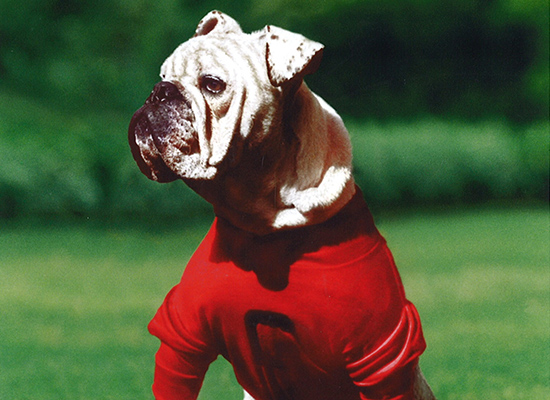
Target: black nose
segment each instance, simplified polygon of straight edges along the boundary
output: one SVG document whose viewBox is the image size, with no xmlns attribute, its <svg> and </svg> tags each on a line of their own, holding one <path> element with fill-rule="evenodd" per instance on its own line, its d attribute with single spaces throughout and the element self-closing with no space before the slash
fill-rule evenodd
<svg viewBox="0 0 550 400">
<path fill-rule="evenodd" d="M 146 102 L 149 103 L 159 103 L 171 100 L 175 100 L 178 99 L 182 100 L 183 96 L 177 86 L 170 82 L 166 81 L 161 81 L 155 85 L 154 89 L 149 97 Z"/>
</svg>

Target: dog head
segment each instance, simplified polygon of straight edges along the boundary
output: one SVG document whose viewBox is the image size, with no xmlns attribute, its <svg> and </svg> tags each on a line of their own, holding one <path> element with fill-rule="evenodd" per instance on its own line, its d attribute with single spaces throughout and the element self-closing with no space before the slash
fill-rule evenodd
<svg viewBox="0 0 550 400">
<path fill-rule="evenodd" d="M 157 84 L 142 108 L 135 113 L 129 128 L 130 142 L 134 157 L 144 174 L 154 180 L 165 182 L 179 178 L 190 179 L 214 179 L 235 135 L 245 139 L 253 132 L 257 135 L 268 135 L 277 119 L 277 104 L 281 102 L 282 91 L 281 87 L 315 69 L 322 54 L 322 45 L 275 27 L 267 27 L 261 32 L 251 35 L 244 34 L 235 20 L 214 10 L 199 23 L 194 37 L 180 46 L 164 63 L 161 69 L 162 81 Z M 296 53 L 290 55 L 292 45 Z"/>
<path fill-rule="evenodd" d="M 217 11 L 212 11 L 199 23 L 194 37 L 180 45 L 161 67 L 161 81 L 155 87 L 143 106 L 133 116 L 129 129 L 129 140 L 133 155 L 142 172 L 151 179 L 162 182 L 181 179 L 214 205 L 217 214 L 248 230 L 262 232 L 313 223 L 313 209 L 326 207 L 325 196 L 305 199 L 300 193 L 309 188 L 318 188 L 331 167 L 339 170 L 331 175 L 337 193 L 328 194 L 330 204 L 336 202 L 351 179 L 351 152 L 347 133 L 337 114 L 303 84 L 303 77 L 316 71 L 321 59 L 323 46 L 300 35 L 272 26 L 251 34 L 245 34 L 235 20 Z M 330 187 L 324 191 L 335 192 Z"/>
</svg>

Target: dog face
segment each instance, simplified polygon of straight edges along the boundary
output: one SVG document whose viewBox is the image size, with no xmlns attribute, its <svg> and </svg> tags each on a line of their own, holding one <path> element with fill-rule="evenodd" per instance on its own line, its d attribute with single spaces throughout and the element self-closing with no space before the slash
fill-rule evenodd
<svg viewBox="0 0 550 400">
<path fill-rule="evenodd" d="M 157 84 L 142 108 L 136 112 L 130 124 L 129 137 L 133 155 L 143 173 L 153 180 L 165 182 L 179 178 L 188 179 L 214 179 L 233 141 L 246 139 L 258 141 L 269 135 L 276 135 L 280 127 L 283 86 L 303 74 L 316 58 L 320 58 L 322 46 L 295 34 L 273 27 L 266 27 L 263 31 L 248 35 L 243 33 L 238 24 L 229 17 L 218 12 L 211 12 L 198 26 L 194 37 L 177 48 L 161 67 L 162 81 Z M 284 50 L 288 51 L 290 46 L 295 46 L 297 53 L 291 59 L 283 59 L 284 67 L 272 60 Z"/>
<path fill-rule="evenodd" d="M 179 46 L 161 67 L 162 81 L 157 84 L 143 106 L 134 115 L 129 126 L 129 140 L 133 155 L 142 172 L 151 179 L 162 182 L 181 179 L 213 205 L 216 213 L 241 228 L 259 233 L 316 223 L 329 217 L 349 200 L 355 189 L 351 175 L 351 147 L 346 129 L 338 115 L 321 99 L 312 93 L 303 82 L 304 76 L 316 71 L 321 60 L 323 46 L 300 35 L 272 26 L 251 34 L 244 34 L 235 20 L 214 10 L 200 22 L 193 38 Z"/>
</svg>

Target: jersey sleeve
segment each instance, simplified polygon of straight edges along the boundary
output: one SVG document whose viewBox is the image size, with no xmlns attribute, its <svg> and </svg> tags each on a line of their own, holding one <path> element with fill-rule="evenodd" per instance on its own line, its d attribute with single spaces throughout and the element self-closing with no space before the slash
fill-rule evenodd
<svg viewBox="0 0 550 400">
<path fill-rule="evenodd" d="M 200 312 L 188 309 L 181 301 L 180 294 L 181 288 L 177 286 L 170 291 L 162 305 L 149 325 L 149 332 L 160 339 L 161 344 L 156 356 L 155 374 L 153 386 L 153 392 L 157 400 L 196 400 L 207 370 L 211 362 L 217 357 L 217 353 L 209 338 L 208 330 L 200 317 Z M 186 307 L 185 313 L 180 312 L 182 307 Z"/>
<path fill-rule="evenodd" d="M 415 371 L 418 362 L 418 358 L 424 351 L 426 347 L 423 335 L 419 316 L 413 304 L 407 301 L 401 313 L 401 317 L 396 327 L 382 344 L 359 359 L 349 360 L 347 367 L 348 372 L 355 384 L 361 388 L 362 399 L 383 398 L 389 400 L 412 400 Z"/>
</svg>

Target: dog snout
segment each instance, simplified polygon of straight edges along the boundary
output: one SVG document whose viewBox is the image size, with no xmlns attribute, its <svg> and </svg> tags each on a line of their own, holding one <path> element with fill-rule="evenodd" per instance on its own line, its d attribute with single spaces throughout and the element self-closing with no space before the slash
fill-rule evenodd
<svg viewBox="0 0 550 400">
<path fill-rule="evenodd" d="M 172 100 L 183 100 L 183 96 L 181 92 L 176 85 L 170 82 L 166 81 L 162 81 L 156 84 L 151 94 L 145 103 L 159 103 L 166 102 Z"/>
</svg>

